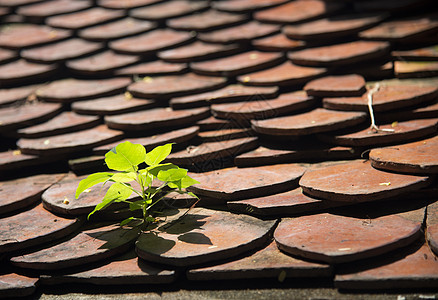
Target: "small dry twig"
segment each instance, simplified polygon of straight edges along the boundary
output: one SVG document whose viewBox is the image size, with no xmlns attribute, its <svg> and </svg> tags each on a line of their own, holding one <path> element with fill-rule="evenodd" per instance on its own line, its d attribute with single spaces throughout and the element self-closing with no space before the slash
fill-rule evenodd
<svg viewBox="0 0 438 300">
<path fill-rule="evenodd" d="M 368 107 L 370 115 L 371 120 L 371 124 L 370 129 L 371 129 L 373 133 L 384 132 L 394 132 L 394 130 L 392 129 L 378 129 L 380 128 L 376 125 L 375 120 L 374 113 L 372 105 L 373 105 L 373 95 L 378 91 L 380 87 L 380 83 L 376 83 L 372 89 L 370 90 L 369 91 L 367 95 L 368 103 Z"/>
</svg>

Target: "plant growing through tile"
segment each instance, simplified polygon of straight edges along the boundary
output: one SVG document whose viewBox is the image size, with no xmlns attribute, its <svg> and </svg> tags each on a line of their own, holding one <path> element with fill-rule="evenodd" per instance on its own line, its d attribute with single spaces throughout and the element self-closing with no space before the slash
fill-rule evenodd
<svg viewBox="0 0 438 300">
<path fill-rule="evenodd" d="M 179 167 L 171 163 L 162 163 L 171 152 L 172 148 L 172 143 L 161 146 L 155 148 L 148 153 L 142 144 L 133 144 L 128 141 L 119 144 L 111 150 L 105 154 L 105 162 L 108 168 L 118 172 L 113 173 L 109 172 L 100 172 L 92 174 L 80 181 L 76 191 L 75 197 L 78 198 L 80 194 L 97 184 L 110 182 L 112 183 L 102 200 L 88 216 L 88 218 L 96 212 L 106 208 L 115 202 L 124 202 L 128 204 L 131 211 L 141 210 L 143 218 L 128 217 L 119 224 L 123 226 L 133 221 L 137 221 L 142 228 L 146 228 L 148 224 L 156 221 L 152 213 L 151 209 L 168 194 L 175 191 L 181 194 L 188 194 L 196 198 L 198 197 L 190 192 L 186 191 L 186 188 L 199 182 L 187 175 L 187 170 Z M 141 200 L 128 200 L 132 193 L 137 194 Z M 139 185 L 140 189 L 135 189 L 132 184 L 136 182 Z M 138 166 L 145 163 L 148 167 L 141 169 Z M 159 183 L 158 187 L 153 186 L 157 179 Z"/>
</svg>

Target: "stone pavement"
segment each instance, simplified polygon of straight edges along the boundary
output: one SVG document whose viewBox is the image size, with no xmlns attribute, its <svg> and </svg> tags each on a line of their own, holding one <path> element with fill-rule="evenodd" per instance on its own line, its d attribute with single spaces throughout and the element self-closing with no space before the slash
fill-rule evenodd
<svg viewBox="0 0 438 300">
<path fill-rule="evenodd" d="M 438 299 L 438 15 L 432 0 L 225 0 L 219 1 L 165 0 L 0 0 L 0 266 L 0 298 L 25 297 L 41 299 Z M 145 232 L 117 225 L 131 214 L 126 206 L 119 203 L 86 219 L 109 186 L 97 186 L 76 199 L 74 194 L 79 181 L 88 174 L 105 169 L 104 154 L 124 140 L 143 144 L 147 150 L 172 141 L 175 147 L 167 160 L 187 169 L 200 183 L 189 189 L 202 199 L 190 210 L 196 199 L 190 196 L 171 195 L 165 199 L 157 214 L 159 221 Z"/>
</svg>

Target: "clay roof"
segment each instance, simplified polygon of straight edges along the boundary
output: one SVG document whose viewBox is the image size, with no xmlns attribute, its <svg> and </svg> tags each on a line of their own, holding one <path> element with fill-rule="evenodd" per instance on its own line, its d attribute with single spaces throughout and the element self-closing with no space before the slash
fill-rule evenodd
<svg viewBox="0 0 438 300">
<path fill-rule="evenodd" d="M 118 294 L 133 288 L 172 285 L 197 289 L 206 284 L 235 281 L 258 284 L 260 279 L 278 282 L 283 289 L 312 277 L 314 288 L 329 287 L 336 290 L 382 290 L 386 292 L 406 288 L 438 292 L 438 182 L 438 17 L 432 0 L 382 1 L 370 0 L 236 0 L 208 1 L 182 0 L 0 0 L 0 266 L 0 298 L 35 295 L 45 288 L 77 283 L 79 292 L 86 285 L 119 286 Z M 201 182 L 190 189 L 202 199 L 187 213 L 195 199 L 178 195 L 166 198 L 160 217 L 164 221 L 149 231 L 126 230 L 117 226 L 129 213 L 125 205 L 114 206 L 85 220 L 107 188 L 97 187 L 75 199 L 74 194 L 79 181 L 92 172 L 106 170 L 104 154 L 121 141 L 143 144 L 148 150 L 168 142 L 176 143 L 167 161 L 188 169 L 191 176 Z"/>
</svg>

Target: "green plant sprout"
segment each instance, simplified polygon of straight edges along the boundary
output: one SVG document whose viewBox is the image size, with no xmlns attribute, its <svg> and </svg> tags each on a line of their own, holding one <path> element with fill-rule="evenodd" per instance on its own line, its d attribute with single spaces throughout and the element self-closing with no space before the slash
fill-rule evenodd
<svg viewBox="0 0 438 300">
<path fill-rule="evenodd" d="M 187 171 L 171 163 L 162 163 L 172 151 L 172 143 L 157 147 L 147 153 L 144 146 L 140 144 L 133 144 L 128 141 L 119 144 L 111 150 L 105 154 L 105 162 L 108 168 L 118 172 L 114 173 L 108 172 L 97 172 L 80 181 L 75 194 L 76 200 L 84 191 L 97 184 L 102 183 L 112 182 L 101 203 L 97 204 L 93 211 L 88 215 L 88 219 L 96 212 L 106 208 L 115 202 L 123 202 L 128 203 L 131 211 L 142 210 L 142 219 L 130 217 L 121 222 L 119 226 L 123 226 L 133 221 L 139 221 L 139 225 L 145 226 L 156 221 L 151 212 L 151 208 L 164 198 L 168 194 L 175 191 L 181 194 L 187 194 L 199 200 L 197 196 L 191 192 L 184 190 L 188 187 L 199 182 L 188 176 Z M 128 199 L 133 192 L 142 198 L 136 201 L 129 201 Z M 156 187 L 151 186 L 156 178 L 160 185 Z M 134 181 L 140 186 L 139 190 L 135 189 L 132 185 Z M 139 169 L 139 165 L 144 163 L 148 166 L 143 169 Z"/>
</svg>

